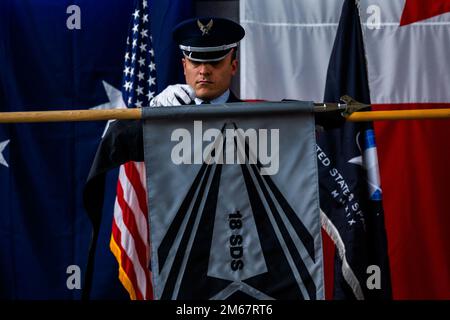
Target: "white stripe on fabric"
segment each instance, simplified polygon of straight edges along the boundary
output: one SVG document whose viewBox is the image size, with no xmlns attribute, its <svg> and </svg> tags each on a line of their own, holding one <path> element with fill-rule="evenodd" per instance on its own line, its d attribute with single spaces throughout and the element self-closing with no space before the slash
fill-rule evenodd
<svg viewBox="0 0 450 320">
<path fill-rule="evenodd" d="M 137 286 L 136 290 L 137 289 L 141 292 L 144 299 L 147 299 L 146 294 L 147 283 L 145 270 L 144 270 L 139 262 L 138 253 L 137 254 L 135 243 L 131 233 L 125 224 L 123 219 L 123 215 L 118 200 L 116 199 L 114 212 L 114 216 L 115 222 L 117 226 L 121 233 L 121 247 L 132 263 L 133 267 L 136 277 L 137 283 L 132 285 Z"/>
<path fill-rule="evenodd" d="M 131 181 L 131 184 L 136 183 L 140 183 L 140 185 L 144 190 L 144 195 L 145 199 L 137 199 L 138 203 L 141 202 L 145 203 L 145 209 L 147 210 L 144 214 L 145 226 L 146 230 L 146 234 L 140 236 L 145 239 L 144 243 L 146 247 L 146 265 L 148 266 L 150 262 L 151 248 L 149 232 L 148 208 L 147 201 L 147 192 L 146 175 L 145 162 L 131 162 L 139 174 L 138 179 L 140 180 L 135 180 Z"/>
<path fill-rule="evenodd" d="M 139 205 L 138 197 L 135 191 L 134 187 L 132 183 L 126 175 L 125 169 L 121 165 L 120 171 L 119 178 L 123 191 L 124 196 L 124 200 L 128 206 L 131 210 L 135 219 L 139 235 L 142 240 L 148 249 L 148 234 L 146 214 L 143 213 Z"/>
<path fill-rule="evenodd" d="M 352 290 L 355 296 L 359 300 L 364 300 L 364 294 L 360 284 L 358 280 L 350 266 L 347 260 L 345 255 L 346 251 L 345 245 L 337 229 L 325 213 L 321 209 L 320 211 L 321 221 L 322 227 L 327 233 L 330 237 L 334 243 L 338 251 L 339 256 L 342 262 L 342 273 L 345 280 Z"/>
<path fill-rule="evenodd" d="M 133 162 L 134 165 L 136 169 L 139 173 L 139 176 L 140 182 L 146 192 L 147 192 L 146 179 L 146 174 L 145 163 L 143 162 Z M 146 212 L 145 216 L 149 215 Z"/>
</svg>

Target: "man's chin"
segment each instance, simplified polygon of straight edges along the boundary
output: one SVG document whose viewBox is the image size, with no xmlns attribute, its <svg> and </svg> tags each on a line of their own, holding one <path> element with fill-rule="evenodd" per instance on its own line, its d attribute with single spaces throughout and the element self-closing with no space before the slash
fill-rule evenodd
<svg viewBox="0 0 450 320">
<path fill-rule="evenodd" d="M 209 101 L 214 99 L 218 97 L 214 94 L 214 93 L 207 90 L 199 90 L 197 91 L 196 92 L 196 97 L 202 100 L 206 100 Z"/>
</svg>

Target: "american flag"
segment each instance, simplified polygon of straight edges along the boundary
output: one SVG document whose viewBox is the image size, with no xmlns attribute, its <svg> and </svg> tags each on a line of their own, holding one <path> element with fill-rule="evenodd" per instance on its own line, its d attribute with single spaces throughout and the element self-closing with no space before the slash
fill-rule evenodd
<svg viewBox="0 0 450 320">
<path fill-rule="evenodd" d="M 153 298 L 153 294 L 151 282 L 151 273 L 149 269 L 150 257 L 150 250 L 148 216 L 146 194 L 145 163 L 129 162 L 120 167 L 114 211 L 110 248 L 119 263 L 119 279 L 128 292 L 131 300 L 148 300 Z M 124 72 L 122 93 L 124 100 L 129 108 L 134 107 L 138 108 L 148 106 L 156 91 L 156 71 L 150 24 L 150 11 L 149 0 L 137 0 L 136 8 L 132 15 L 124 64 Z"/>
</svg>

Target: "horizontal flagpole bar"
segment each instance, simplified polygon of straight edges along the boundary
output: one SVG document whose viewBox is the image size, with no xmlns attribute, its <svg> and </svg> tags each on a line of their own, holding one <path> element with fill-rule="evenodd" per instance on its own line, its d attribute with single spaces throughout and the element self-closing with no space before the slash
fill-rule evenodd
<svg viewBox="0 0 450 320">
<path fill-rule="evenodd" d="M 220 104 L 205 104 L 200 107 L 195 105 L 189 105 L 143 108 L 143 119 L 148 120 L 183 119 L 190 119 L 195 118 L 199 119 L 223 117 L 239 117 L 246 118 L 254 116 L 272 116 L 275 114 L 280 115 L 304 113 L 309 113 L 314 112 L 313 103 L 308 101 L 285 101 L 281 102 L 239 102 Z"/>
<path fill-rule="evenodd" d="M 114 119 L 121 120 L 131 120 L 142 119 L 142 109 L 138 108 L 130 109 L 112 109 L 90 110 L 73 110 L 51 111 L 8 112 L 0 112 L 0 123 L 30 123 L 53 122 L 93 121 L 110 120 Z M 385 120 L 400 120 L 439 119 L 450 118 L 450 109 L 418 109 L 414 110 L 399 110 L 377 111 L 359 111 L 346 116 L 346 121 L 357 122 Z"/>
<path fill-rule="evenodd" d="M 0 112 L 0 123 L 29 123 L 52 122 L 63 122 L 82 121 L 113 120 L 111 119 L 123 120 L 142 119 L 142 110 L 137 108 L 129 109 L 121 109 L 78 110 L 47 111 L 12 112 Z"/>
<path fill-rule="evenodd" d="M 371 121 L 388 120 L 409 120 L 432 119 L 441 119 L 450 118 L 450 109 L 448 108 L 446 109 L 427 109 L 405 110 L 399 110 L 377 111 L 365 111 L 355 112 L 346 117 L 346 121 L 357 122 Z"/>
</svg>

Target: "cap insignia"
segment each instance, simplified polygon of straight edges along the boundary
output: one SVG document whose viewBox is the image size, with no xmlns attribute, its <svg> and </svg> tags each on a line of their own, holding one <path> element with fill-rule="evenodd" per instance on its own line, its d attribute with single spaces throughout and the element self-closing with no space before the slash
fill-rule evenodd
<svg viewBox="0 0 450 320">
<path fill-rule="evenodd" d="M 202 36 L 210 34 L 209 33 L 209 32 L 213 25 L 213 20 L 211 19 L 206 25 L 206 26 L 199 21 L 201 20 L 197 20 L 197 24 L 199 28 L 202 33 Z"/>
</svg>

